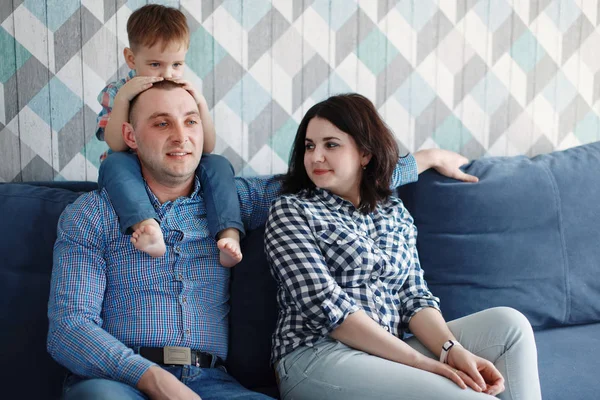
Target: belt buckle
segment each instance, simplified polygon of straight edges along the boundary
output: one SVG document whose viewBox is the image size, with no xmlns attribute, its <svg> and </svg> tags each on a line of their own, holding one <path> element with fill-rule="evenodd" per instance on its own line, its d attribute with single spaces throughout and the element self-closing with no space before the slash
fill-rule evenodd
<svg viewBox="0 0 600 400">
<path fill-rule="evenodd" d="M 169 365 L 191 365 L 191 349 L 188 347 L 171 346 L 167 346 L 163 348 L 163 360 L 164 364 Z"/>
</svg>

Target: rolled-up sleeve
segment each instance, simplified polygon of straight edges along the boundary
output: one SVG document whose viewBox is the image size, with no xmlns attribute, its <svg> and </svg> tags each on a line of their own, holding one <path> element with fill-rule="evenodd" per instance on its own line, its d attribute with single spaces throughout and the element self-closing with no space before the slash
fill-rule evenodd
<svg viewBox="0 0 600 400">
<path fill-rule="evenodd" d="M 401 318 L 402 328 L 405 332 L 409 332 L 409 323 L 411 318 L 419 311 L 425 308 L 434 308 L 440 311 L 439 298 L 435 297 L 430 291 L 424 277 L 424 272 L 420 265 L 417 248 L 413 245 L 411 250 L 412 256 L 412 265 L 407 278 L 399 292 L 401 304 Z"/>
<path fill-rule="evenodd" d="M 291 304 L 292 311 L 300 314 L 306 325 L 312 328 L 316 333 L 325 334 L 331 332 L 344 322 L 347 316 L 359 309 L 354 300 L 340 287 L 332 276 L 326 261 L 322 254 L 315 237 L 301 209 L 301 205 L 292 198 L 282 197 L 275 202 L 271 208 L 265 231 L 265 250 L 271 266 L 271 271 L 278 284 Z"/>
</svg>

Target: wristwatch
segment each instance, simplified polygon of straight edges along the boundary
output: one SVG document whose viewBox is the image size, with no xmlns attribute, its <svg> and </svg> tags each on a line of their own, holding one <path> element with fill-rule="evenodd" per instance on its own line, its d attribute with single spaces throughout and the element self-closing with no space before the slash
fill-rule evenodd
<svg viewBox="0 0 600 400">
<path fill-rule="evenodd" d="M 457 346 L 461 346 L 459 342 L 454 340 L 448 340 L 442 345 L 442 349 L 440 355 L 440 360 L 438 360 L 442 363 L 447 363 L 448 352 L 449 352 L 452 347 Z"/>
</svg>

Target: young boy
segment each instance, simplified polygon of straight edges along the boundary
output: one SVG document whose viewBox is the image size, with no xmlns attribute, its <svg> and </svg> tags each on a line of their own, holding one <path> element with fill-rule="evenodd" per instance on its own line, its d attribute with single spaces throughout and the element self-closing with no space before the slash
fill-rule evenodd
<svg viewBox="0 0 600 400">
<path fill-rule="evenodd" d="M 128 38 L 130 47 L 124 49 L 124 59 L 131 70 L 127 78 L 110 84 L 99 94 L 98 99 L 103 108 L 98 117 L 98 128 L 96 134 L 99 140 L 105 140 L 112 151 L 102 163 L 99 172 L 99 185 L 107 190 L 119 219 L 123 233 L 132 233 L 131 241 L 136 248 L 154 257 L 161 257 L 166 251 L 165 243 L 155 210 L 146 191 L 137 157 L 130 152 L 122 137 L 123 123 L 128 122 L 129 106 L 131 100 L 158 81 L 169 79 L 179 84 L 193 96 L 198 106 L 204 135 L 204 153 L 213 152 L 216 138 L 214 127 L 205 98 L 189 82 L 182 79 L 190 37 L 185 16 L 177 9 L 154 4 L 144 6 L 132 13 L 127 23 Z M 200 180 L 206 202 L 206 211 L 210 233 L 217 237 L 221 264 L 226 267 L 231 267 L 241 261 L 240 236 L 243 230 L 232 168 L 229 162 L 221 156 L 204 154 L 196 174 Z"/>
</svg>

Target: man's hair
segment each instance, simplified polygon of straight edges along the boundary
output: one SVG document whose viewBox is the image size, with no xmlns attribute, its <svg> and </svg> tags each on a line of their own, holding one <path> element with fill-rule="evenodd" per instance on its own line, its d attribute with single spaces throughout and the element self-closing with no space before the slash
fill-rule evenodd
<svg viewBox="0 0 600 400">
<path fill-rule="evenodd" d="M 360 194 L 361 202 L 358 208 L 363 213 L 374 212 L 378 202 L 387 200 L 391 194 L 390 185 L 391 178 L 399 156 L 398 146 L 391 131 L 382 120 L 371 101 L 361 95 L 352 93 L 334 96 L 311 107 L 300 123 L 291 152 L 288 173 L 282 177 L 283 182 L 282 193 L 296 193 L 303 189 L 314 190 L 315 186 L 308 176 L 304 164 L 306 131 L 310 120 L 317 117 L 327 120 L 341 130 L 353 138 L 359 151 L 371 154 L 371 159 L 364 170 L 360 185 Z"/>
<path fill-rule="evenodd" d="M 162 42 L 163 50 L 171 43 L 180 43 L 189 49 L 190 35 L 185 15 L 177 9 L 156 4 L 149 4 L 138 9 L 132 13 L 127 22 L 127 29 L 129 45 L 134 52 L 141 46 L 150 48 L 158 42 Z"/>
<path fill-rule="evenodd" d="M 145 91 L 154 89 L 165 90 L 171 90 L 182 87 L 183 85 L 174 82 L 166 79 L 161 81 L 156 82 L 148 89 L 140 93 L 133 98 L 130 102 L 129 108 L 128 121 L 135 127 L 136 122 L 134 118 L 135 112 L 135 108 L 139 98 Z"/>
</svg>

